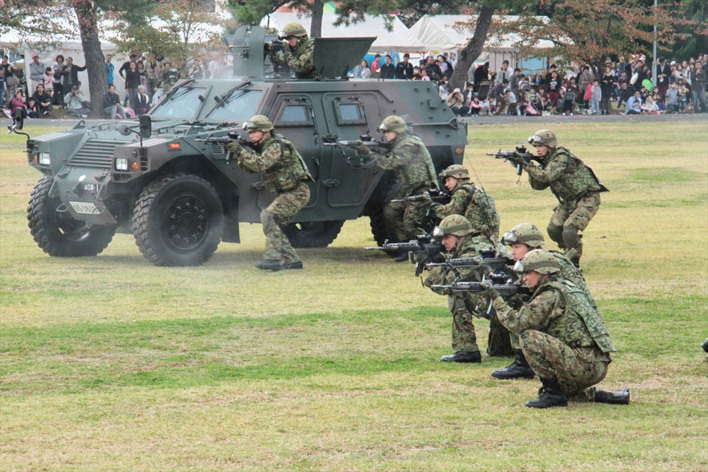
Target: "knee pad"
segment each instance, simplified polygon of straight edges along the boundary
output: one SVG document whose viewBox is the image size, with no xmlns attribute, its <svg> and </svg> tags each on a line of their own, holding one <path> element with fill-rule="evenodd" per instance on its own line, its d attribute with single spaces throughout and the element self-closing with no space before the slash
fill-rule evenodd
<svg viewBox="0 0 708 472">
<path fill-rule="evenodd" d="M 563 228 L 562 235 L 563 241 L 566 248 L 570 249 L 578 247 L 581 245 L 580 237 L 578 233 L 578 229 L 571 225 Z"/>
<path fill-rule="evenodd" d="M 563 227 L 559 226 L 549 223 L 547 230 L 548 235 L 551 239 L 562 247 L 564 242 L 563 235 Z"/>
</svg>

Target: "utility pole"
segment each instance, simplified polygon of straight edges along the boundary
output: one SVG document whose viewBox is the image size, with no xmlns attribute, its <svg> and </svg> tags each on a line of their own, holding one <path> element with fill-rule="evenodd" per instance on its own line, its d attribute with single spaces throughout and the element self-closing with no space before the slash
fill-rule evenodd
<svg viewBox="0 0 708 472">
<path fill-rule="evenodd" d="M 657 87 L 657 0 L 654 0 L 653 13 L 654 20 L 653 31 L 653 55 L 652 78 L 653 87 Z"/>
</svg>

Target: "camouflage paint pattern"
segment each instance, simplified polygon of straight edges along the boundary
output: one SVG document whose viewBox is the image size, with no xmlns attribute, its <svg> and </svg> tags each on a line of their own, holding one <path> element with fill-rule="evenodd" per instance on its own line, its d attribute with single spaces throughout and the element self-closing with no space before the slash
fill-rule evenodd
<svg viewBox="0 0 708 472">
<path fill-rule="evenodd" d="M 499 320 L 512 333 L 518 335 L 520 347 L 535 373 L 542 378 L 557 377 L 560 385 L 564 392 L 575 399 L 593 400 L 595 391 L 588 388 L 602 380 L 606 374 L 608 365 L 611 361 L 609 353 L 605 351 L 614 349 L 607 335 L 599 313 L 581 291 L 565 281 L 561 283 L 555 281 L 557 277 L 551 276 L 537 287 L 529 301 L 518 310 L 512 308 L 498 296 L 492 301 Z M 606 338 L 598 337 L 603 331 Z M 595 338 L 591 332 L 595 332 Z"/>
<path fill-rule="evenodd" d="M 298 45 L 294 50 L 284 43 L 283 49 L 277 53 L 271 55 L 271 59 L 275 62 L 279 62 L 287 66 L 294 71 L 296 79 L 316 79 L 319 75 L 315 66 L 314 57 L 314 43 L 309 37 L 299 41 Z"/>
<path fill-rule="evenodd" d="M 568 202 L 576 201 L 586 193 L 606 191 L 605 187 L 601 185 L 590 168 L 589 168 L 569 150 L 563 147 L 558 147 L 552 153 L 542 158 L 543 168 L 532 163 L 524 165 L 524 170 L 528 173 L 530 185 L 537 190 L 542 190 L 550 186 L 552 192 L 559 200 Z"/>
<path fill-rule="evenodd" d="M 284 264 L 300 261 L 300 258 L 285 234 L 283 233 L 282 228 L 289 223 L 297 212 L 306 205 L 310 197 L 310 190 L 307 184 L 301 183 L 294 190 L 279 194 L 269 206 L 261 212 L 261 221 L 266 239 L 264 256 L 265 260 L 279 260 Z"/>
<path fill-rule="evenodd" d="M 585 229 L 598 210 L 601 202 L 599 193 L 594 192 L 585 195 L 576 201 L 569 202 L 563 201 L 559 201 L 559 203 L 555 208 L 550 221 L 554 226 L 565 227 L 572 226 L 581 231 Z"/>
<path fill-rule="evenodd" d="M 454 189 L 452 190 L 450 202 L 444 205 L 434 205 L 432 209 L 434 215 L 441 219 L 452 214 L 459 214 L 465 216 L 471 223 L 475 231 L 485 233 L 495 240 L 499 239 L 499 217 L 496 211 L 493 199 L 487 195 L 484 191 L 475 187 L 474 184 L 460 180 Z"/>
</svg>

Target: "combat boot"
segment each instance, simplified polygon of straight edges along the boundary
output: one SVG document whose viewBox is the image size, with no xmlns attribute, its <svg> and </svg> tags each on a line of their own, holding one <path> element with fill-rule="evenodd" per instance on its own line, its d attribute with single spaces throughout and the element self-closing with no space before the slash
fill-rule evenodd
<svg viewBox="0 0 708 472">
<path fill-rule="evenodd" d="M 534 377 L 534 373 L 524 356 L 522 350 L 514 350 L 514 361 L 508 366 L 504 368 L 495 370 L 491 373 L 492 377 L 499 379 L 511 379 L 522 378 L 531 379 Z"/>
<path fill-rule="evenodd" d="M 256 266 L 258 269 L 265 270 L 278 271 L 284 268 L 279 260 L 270 260 L 266 259 L 257 263 Z"/>
<path fill-rule="evenodd" d="M 282 264 L 282 269 L 284 270 L 303 269 L 303 265 L 302 261 L 294 261 L 296 262 L 286 263 Z"/>
<path fill-rule="evenodd" d="M 479 351 L 458 351 L 453 354 L 441 357 L 440 361 L 443 362 L 472 363 L 481 363 L 481 355 Z"/>
<path fill-rule="evenodd" d="M 596 403 L 619 404 L 625 405 L 630 403 L 630 392 L 628 387 L 625 387 L 620 390 L 616 392 L 608 392 L 596 389 L 594 399 Z"/>
<path fill-rule="evenodd" d="M 526 407 L 539 408 L 545 408 L 557 406 L 567 406 L 567 397 L 558 384 L 556 376 L 548 379 L 540 379 L 544 386 L 539 389 L 538 399 L 537 399 L 526 402 Z"/>
</svg>

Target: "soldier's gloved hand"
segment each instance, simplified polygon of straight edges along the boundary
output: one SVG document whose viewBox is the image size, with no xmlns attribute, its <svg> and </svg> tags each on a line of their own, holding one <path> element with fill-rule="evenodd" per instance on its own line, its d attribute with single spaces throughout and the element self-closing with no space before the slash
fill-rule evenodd
<svg viewBox="0 0 708 472">
<path fill-rule="evenodd" d="M 495 300 L 496 298 L 500 296 L 498 292 L 492 287 L 489 287 L 483 291 L 482 294 L 485 298 L 491 301 Z"/>
<path fill-rule="evenodd" d="M 243 148 L 239 142 L 237 141 L 231 141 L 228 143 L 224 145 L 225 149 L 230 152 L 234 154 L 235 156 L 239 156 L 243 150 Z"/>
<path fill-rule="evenodd" d="M 428 192 L 424 192 L 420 197 L 420 202 L 419 200 L 420 205 L 425 206 L 433 206 L 434 203 L 429 193 Z"/>
<path fill-rule="evenodd" d="M 365 145 L 363 141 L 359 140 L 351 147 L 357 152 L 358 155 L 367 155 L 371 153 L 370 149 Z"/>
</svg>

